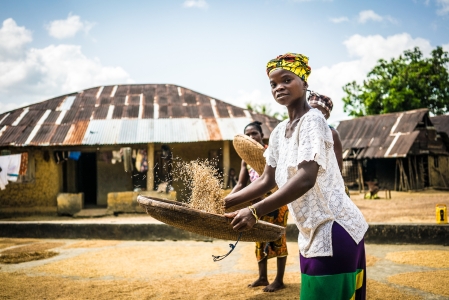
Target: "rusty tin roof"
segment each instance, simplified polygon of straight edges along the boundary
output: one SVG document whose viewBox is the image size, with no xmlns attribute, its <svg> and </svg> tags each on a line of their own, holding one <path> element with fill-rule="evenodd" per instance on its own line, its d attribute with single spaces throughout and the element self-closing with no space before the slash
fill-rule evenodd
<svg viewBox="0 0 449 300">
<path fill-rule="evenodd" d="M 187 142 L 232 140 L 235 134 L 243 132 L 244 125 L 257 120 L 261 121 L 264 134 L 267 139 L 279 121 L 269 116 L 258 114 L 182 87 L 168 84 L 142 84 L 140 85 L 121 85 L 97 87 L 62 96 L 8 112 L 0 114 L 0 146 L 28 146 L 101 145 Z"/>
<path fill-rule="evenodd" d="M 428 115 L 428 109 L 418 109 L 410 111 L 370 116 L 361 117 L 345 121 L 341 121 L 337 129 L 341 138 L 344 158 L 348 158 L 352 151 L 356 155 L 353 157 L 357 159 L 368 158 L 377 158 L 406 157 L 409 151 L 419 134 L 419 130 L 415 130 L 420 122 L 422 122 L 425 116 Z"/>
<path fill-rule="evenodd" d="M 442 115 L 438 116 L 435 116 L 430 118 L 433 124 L 438 132 L 443 132 L 449 135 L 449 115 Z"/>
</svg>

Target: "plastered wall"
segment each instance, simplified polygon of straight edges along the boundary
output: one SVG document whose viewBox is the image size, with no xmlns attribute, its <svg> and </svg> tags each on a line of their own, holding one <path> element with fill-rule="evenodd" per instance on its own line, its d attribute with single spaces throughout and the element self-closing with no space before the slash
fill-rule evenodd
<svg viewBox="0 0 449 300">
<path fill-rule="evenodd" d="M 30 155 L 34 155 L 35 161 L 35 181 L 30 183 L 10 183 L 7 185 L 5 190 L 0 190 L 0 208 L 15 207 L 21 208 L 40 207 L 56 207 L 57 203 L 56 199 L 58 194 L 62 188 L 62 166 L 55 163 L 51 156 L 49 161 L 45 161 L 43 157 L 43 151 L 29 151 Z"/>
</svg>

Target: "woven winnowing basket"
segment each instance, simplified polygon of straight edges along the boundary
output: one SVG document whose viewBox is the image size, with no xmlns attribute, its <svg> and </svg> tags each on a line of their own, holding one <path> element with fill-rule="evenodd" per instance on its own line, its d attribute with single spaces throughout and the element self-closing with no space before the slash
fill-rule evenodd
<svg viewBox="0 0 449 300">
<path fill-rule="evenodd" d="M 180 229 L 212 238 L 228 240 L 237 240 L 239 233 L 234 230 L 230 224 L 231 220 L 221 215 L 213 214 L 191 208 L 186 204 L 174 201 L 151 198 L 139 195 L 137 201 L 146 211 L 152 217 L 162 222 Z M 280 238 L 285 232 L 285 228 L 280 226 L 268 223 L 260 220 L 252 229 L 242 233 L 240 240 L 253 242 L 274 241 Z"/>
<path fill-rule="evenodd" d="M 263 155 L 265 148 L 260 144 L 254 140 L 247 136 L 243 134 L 237 134 L 233 140 L 233 145 L 238 155 L 248 164 L 260 175 L 262 175 L 266 164 L 266 161 Z"/>
</svg>

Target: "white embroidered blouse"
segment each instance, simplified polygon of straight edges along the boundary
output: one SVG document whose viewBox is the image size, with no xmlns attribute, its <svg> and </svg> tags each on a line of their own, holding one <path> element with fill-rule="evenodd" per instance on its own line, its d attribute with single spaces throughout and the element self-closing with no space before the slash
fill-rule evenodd
<svg viewBox="0 0 449 300">
<path fill-rule="evenodd" d="M 282 121 L 272 132 L 268 149 L 264 153 L 268 165 L 276 168 L 275 175 L 276 183 L 280 189 L 289 179 L 296 174 L 298 164 L 304 161 L 315 161 L 319 166 L 318 174 L 315 185 L 301 197 L 287 205 L 299 230 L 298 242 L 301 254 L 305 257 L 332 256 L 332 226 L 334 221 L 340 224 L 358 244 L 363 238 L 368 226 L 361 212 L 346 194 L 344 184 L 333 148 L 333 141 L 332 134 L 321 112 L 316 109 L 312 109 L 302 117 L 290 138 L 285 137 L 286 126 L 289 120 Z"/>
</svg>

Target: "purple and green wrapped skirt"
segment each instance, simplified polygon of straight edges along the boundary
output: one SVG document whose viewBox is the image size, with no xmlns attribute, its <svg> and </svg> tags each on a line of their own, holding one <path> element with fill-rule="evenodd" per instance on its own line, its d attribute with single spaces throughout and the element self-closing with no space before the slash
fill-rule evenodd
<svg viewBox="0 0 449 300">
<path fill-rule="evenodd" d="M 358 245 L 339 223 L 334 222 L 332 229 L 332 238 L 333 256 L 305 258 L 300 253 L 301 279 L 301 287 L 300 300 L 325 299 L 366 299 L 366 265 L 364 239 L 362 239 Z"/>
</svg>

